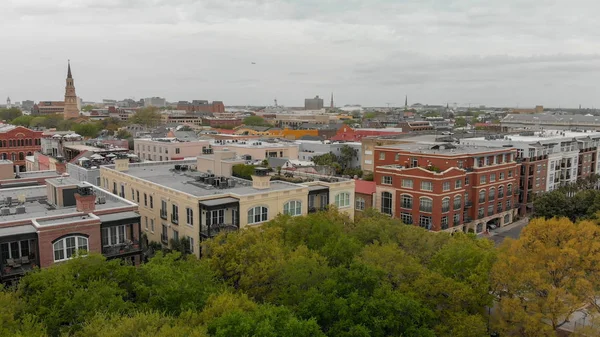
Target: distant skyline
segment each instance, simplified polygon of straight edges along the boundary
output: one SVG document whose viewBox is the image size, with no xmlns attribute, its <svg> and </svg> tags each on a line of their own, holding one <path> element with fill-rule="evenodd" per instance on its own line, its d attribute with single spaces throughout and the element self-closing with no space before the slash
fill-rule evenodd
<svg viewBox="0 0 600 337">
<path fill-rule="evenodd" d="M 527 107 L 542 105 L 549 108 L 588 108 L 600 106 L 597 84 L 600 73 L 600 23 L 594 18 L 600 4 L 591 0 L 560 0 L 549 3 L 531 0 L 508 0 L 485 3 L 473 0 L 394 1 L 390 0 L 136 0 L 80 1 L 4 0 L 0 15 L 0 56 L 0 103 L 10 96 L 13 102 L 27 100 L 63 100 L 67 59 L 71 61 L 77 94 L 85 101 L 161 96 L 170 101 L 201 99 L 223 101 L 227 105 L 270 105 L 275 97 L 282 106 L 303 106 L 304 99 L 319 95 L 327 100 L 334 91 L 336 105 L 359 104 L 366 106 L 403 106 L 406 94 L 410 104 L 419 103 Z"/>
</svg>

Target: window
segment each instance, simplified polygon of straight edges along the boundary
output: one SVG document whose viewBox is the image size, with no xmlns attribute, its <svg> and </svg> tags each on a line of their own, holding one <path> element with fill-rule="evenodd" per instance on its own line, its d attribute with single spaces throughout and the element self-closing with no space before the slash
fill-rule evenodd
<svg viewBox="0 0 600 337">
<path fill-rule="evenodd" d="M 499 180 L 504 180 L 505 178 L 505 174 L 504 172 L 500 172 L 499 175 Z"/>
<path fill-rule="evenodd" d="M 153 197 L 151 194 L 150 199 L 150 208 L 153 209 Z"/>
<path fill-rule="evenodd" d="M 79 250 L 88 251 L 88 238 L 81 236 L 70 236 L 64 238 L 57 241 L 53 244 L 54 256 L 54 261 L 57 262 L 70 259 L 74 257 Z"/>
<path fill-rule="evenodd" d="M 455 185 L 455 189 L 460 189 L 462 186 L 462 180 L 456 180 Z"/>
<path fill-rule="evenodd" d="M 458 226 L 460 223 L 460 214 L 454 214 L 453 219 L 453 224 L 454 226 Z"/>
<path fill-rule="evenodd" d="M 120 186 L 120 192 L 119 196 L 123 198 L 125 198 L 125 187 L 122 183 Z"/>
<path fill-rule="evenodd" d="M 176 154 L 180 154 L 180 148 L 175 148 L 175 152 Z"/>
<path fill-rule="evenodd" d="M 177 230 L 173 229 L 173 240 L 175 241 L 179 241 L 179 234 Z"/>
<path fill-rule="evenodd" d="M 421 183 L 421 190 L 426 191 L 431 191 L 433 190 L 433 186 L 432 182 L 424 181 L 422 182 Z"/>
<path fill-rule="evenodd" d="M 450 198 L 444 198 L 442 201 L 442 212 L 445 213 L 445 212 L 449 212 L 450 208 Z"/>
<path fill-rule="evenodd" d="M 450 189 L 450 182 L 443 182 L 442 187 L 443 187 L 443 191 L 449 191 Z"/>
<path fill-rule="evenodd" d="M 135 198 L 135 191 L 132 187 L 131 189 L 131 195 L 132 201 L 133 201 L 137 200 Z"/>
<path fill-rule="evenodd" d="M 486 182 L 486 177 L 487 176 L 483 175 L 481 176 L 480 177 L 480 184 L 485 184 Z"/>
<path fill-rule="evenodd" d="M 508 171 L 508 175 L 509 179 L 511 177 L 513 177 L 513 171 L 511 170 Z"/>
<path fill-rule="evenodd" d="M 340 193 L 335 196 L 335 205 L 339 208 L 346 207 L 350 206 L 350 194 L 346 192 L 342 192 L 344 193 Z"/>
<path fill-rule="evenodd" d="M 490 182 L 494 182 L 496 179 L 496 175 L 497 174 L 493 173 L 491 174 L 490 175 Z"/>
<path fill-rule="evenodd" d="M 490 201 L 495 200 L 495 196 L 496 196 L 495 192 L 495 188 L 490 188 L 489 193 L 489 195 L 488 200 Z"/>
<path fill-rule="evenodd" d="M 379 160 L 385 160 L 385 152 L 379 152 Z"/>
<path fill-rule="evenodd" d="M 497 207 L 496 212 L 499 213 L 503 211 L 503 204 L 502 202 L 498 202 L 497 205 Z"/>
<path fill-rule="evenodd" d="M 504 224 L 506 224 L 510 223 L 510 215 L 508 214 L 504 216 Z"/>
<path fill-rule="evenodd" d="M 292 216 L 298 216 L 302 214 L 302 202 L 297 200 L 293 200 L 284 204 L 284 214 Z"/>
<path fill-rule="evenodd" d="M 154 223 L 154 219 L 150 219 L 150 223 L 151 227 L 150 226 L 151 232 L 154 232 L 155 228 Z"/>
<path fill-rule="evenodd" d="M 487 214 L 489 216 L 493 215 L 494 213 L 494 206 L 495 205 L 492 204 L 488 205 Z"/>
<path fill-rule="evenodd" d="M 387 185 L 392 185 L 392 177 L 390 176 L 383 176 L 382 179 L 382 184 Z"/>
<path fill-rule="evenodd" d="M 125 243 L 127 239 L 126 234 L 126 225 L 121 225 L 119 226 L 115 226 L 102 228 L 102 246 L 104 247 L 113 246 Z"/>
<path fill-rule="evenodd" d="M 399 161 L 400 159 L 400 154 L 398 153 L 396 154 L 395 155 L 395 161 Z"/>
<path fill-rule="evenodd" d="M 148 226 L 148 218 L 147 216 L 143 217 L 145 218 L 145 228 L 147 231 L 149 227 Z"/>
<path fill-rule="evenodd" d="M 164 223 L 162 226 L 161 241 L 164 243 L 168 243 L 168 229 L 166 225 Z"/>
<path fill-rule="evenodd" d="M 465 185 L 469 185 L 470 183 L 470 179 L 467 175 L 465 178 Z"/>
<path fill-rule="evenodd" d="M 433 204 L 433 202 L 431 198 L 421 197 L 420 200 L 420 211 L 425 212 L 432 212 Z"/>
<path fill-rule="evenodd" d="M 402 212 L 400 215 L 401 220 L 403 223 L 408 225 L 413 224 L 413 218 L 411 213 L 406 213 Z"/>
<path fill-rule="evenodd" d="M 448 229 L 449 225 L 448 218 L 448 216 L 443 216 L 441 219 L 441 229 L 443 230 Z"/>
<path fill-rule="evenodd" d="M 357 197 L 355 201 L 355 209 L 360 211 L 364 210 L 366 205 L 365 200 L 364 198 L 358 197 Z"/>
<path fill-rule="evenodd" d="M 383 214 L 392 215 L 392 194 L 389 192 L 382 192 L 382 202 L 381 211 Z"/>
<path fill-rule="evenodd" d="M 250 208 L 248 211 L 248 224 L 253 224 L 260 223 L 268 220 L 268 211 L 267 207 L 261 206 L 255 206 L 257 207 Z"/>
<path fill-rule="evenodd" d="M 431 216 L 428 216 L 420 215 L 419 220 L 419 226 L 427 229 L 430 230 L 432 226 L 432 220 Z"/>
<path fill-rule="evenodd" d="M 178 218 L 179 220 L 178 211 L 178 206 L 174 204 L 172 204 L 172 211 L 171 218 L 171 222 L 175 224 L 178 224 Z"/>
<path fill-rule="evenodd" d="M 504 186 L 499 186 L 498 189 L 498 198 L 503 198 L 504 196 Z"/>
<path fill-rule="evenodd" d="M 485 189 L 481 189 L 483 190 L 480 190 L 479 195 L 479 201 L 480 203 L 485 202 L 486 194 L 486 193 Z"/>
<path fill-rule="evenodd" d="M 147 207 L 148 205 L 147 200 L 148 202 L 147 198 L 147 194 L 145 193 L 144 193 L 144 206 L 145 206 Z"/>
<path fill-rule="evenodd" d="M 411 179 L 402 179 L 402 186 L 403 188 L 407 188 L 412 189 L 413 187 L 413 180 Z"/>
<path fill-rule="evenodd" d="M 512 206 L 511 208 L 512 204 L 511 200 L 507 200 L 506 203 L 506 209 L 509 210 L 512 208 Z"/>
<path fill-rule="evenodd" d="M 190 250 L 191 253 L 194 253 L 194 239 L 192 237 L 188 237 Z"/>
<path fill-rule="evenodd" d="M 454 210 L 460 210 L 462 207 L 462 197 L 459 195 L 454 197 Z"/>
<path fill-rule="evenodd" d="M 412 196 L 408 195 L 402 195 L 401 198 L 401 207 L 404 208 L 408 209 L 412 209 L 413 205 L 413 200 Z"/>
<path fill-rule="evenodd" d="M 225 210 L 223 209 L 217 209 L 219 210 L 214 210 L 206 212 L 207 220 L 207 224 L 213 225 L 214 224 L 221 225 L 225 223 Z"/>
<path fill-rule="evenodd" d="M 167 219 L 167 204 L 166 200 L 161 200 L 161 206 L 160 215 L 162 219 Z"/>
<path fill-rule="evenodd" d="M 187 209 L 186 207 L 186 221 L 187 225 L 192 226 L 194 225 L 194 220 L 193 209 L 188 207 Z"/>
<path fill-rule="evenodd" d="M 483 206 L 482 208 L 481 206 L 478 210 L 478 218 L 480 219 L 484 217 L 485 217 L 484 210 Z"/>
<path fill-rule="evenodd" d="M 513 193 L 512 190 L 512 184 L 508 184 L 507 187 L 507 196 L 509 196 Z"/>
</svg>

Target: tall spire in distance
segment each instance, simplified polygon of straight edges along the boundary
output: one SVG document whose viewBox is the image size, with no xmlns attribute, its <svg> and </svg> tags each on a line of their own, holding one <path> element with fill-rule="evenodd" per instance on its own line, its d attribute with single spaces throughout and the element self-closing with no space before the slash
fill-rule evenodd
<svg viewBox="0 0 600 337">
<path fill-rule="evenodd" d="M 70 65 L 70 60 L 68 60 L 68 71 L 67 78 L 72 78 L 72 75 Z"/>
<path fill-rule="evenodd" d="M 334 107 L 334 99 L 333 92 L 331 93 L 331 97 L 330 108 L 333 109 Z"/>
<path fill-rule="evenodd" d="M 74 84 L 74 80 L 72 76 L 70 65 L 70 60 L 68 66 L 68 72 L 66 82 L 65 92 L 64 107 L 63 113 L 64 119 L 76 118 L 80 116 L 77 100 L 78 101 L 76 93 Z"/>
<path fill-rule="evenodd" d="M 408 104 L 407 95 L 405 95 L 405 111 L 408 110 Z"/>
</svg>

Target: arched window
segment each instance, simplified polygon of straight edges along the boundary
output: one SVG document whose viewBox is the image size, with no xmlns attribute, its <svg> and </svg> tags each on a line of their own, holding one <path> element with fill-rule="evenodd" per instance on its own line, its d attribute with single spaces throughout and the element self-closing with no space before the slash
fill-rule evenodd
<svg viewBox="0 0 600 337">
<path fill-rule="evenodd" d="M 479 233 L 483 232 L 483 223 L 478 223 L 476 227 L 476 233 Z"/>
<path fill-rule="evenodd" d="M 25 159 L 25 156 L 23 152 L 20 152 L 19 155 L 19 160 L 21 160 L 21 161 Z"/>
<path fill-rule="evenodd" d="M 459 195 L 454 197 L 454 210 L 460 210 L 462 207 L 462 197 Z"/>
<path fill-rule="evenodd" d="M 510 223 L 510 215 L 508 214 L 504 216 L 504 224 L 506 224 Z"/>
<path fill-rule="evenodd" d="M 450 198 L 448 197 L 442 199 L 442 213 L 449 212 L 450 208 Z"/>
<path fill-rule="evenodd" d="M 507 196 L 510 196 L 512 193 L 512 184 L 508 184 L 507 187 Z"/>
<path fill-rule="evenodd" d="M 63 238 L 57 241 L 53 244 L 54 256 L 54 261 L 57 262 L 70 259 L 74 257 L 79 250 L 88 251 L 88 238 L 81 236 L 71 236 Z"/>
<path fill-rule="evenodd" d="M 361 211 L 362 211 L 365 209 L 366 205 L 365 199 L 360 197 L 357 197 L 355 201 L 355 209 Z"/>
<path fill-rule="evenodd" d="M 292 216 L 297 216 L 302 214 L 302 201 L 293 200 L 284 204 L 284 214 Z"/>
<path fill-rule="evenodd" d="M 401 207 L 404 208 L 408 209 L 412 209 L 413 205 L 413 198 L 412 196 L 407 194 L 403 194 L 402 196 L 401 194 Z"/>
<path fill-rule="evenodd" d="M 489 196 L 488 200 L 490 201 L 495 200 L 495 190 L 496 192 L 495 188 L 490 188 L 489 192 Z"/>
<path fill-rule="evenodd" d="M 382 192 L 382 197 L 381 195 L 382 201 L 381 212 L 384 214 L 390 215 L 394 214 L 392 212 L 392 203 L 393 205 L 392 197 L 392 193 L 388 192 Z"/>
<path fill-rule="evenodd" d="M 346 192 L 344 192 L 337 194 L 335 197 L 335 205 L 339 208 L 346 207 L 350 206 L 350 194 Z"/>
<path fill-rule="evenodd" d="M 498 189 L 498 198 L 503 198 L 504 196 L 504 186 L 499 186 Z"/>
<path fill-rule="evenodd" d="M 268 208 L 263 206 L 257 206 L 248 210 L 248 224 L 253 224 L 260 223 L 268 220 Z"/>
<path fill-rule="evenodd" d="M 430 198 L 424 197 L 420 197 L 420 211 L 425 212 L 432 212 L 433 204 L 433 200 Z"/>
<path fill-rule="evenodd" d="M 486 191 L 487 190 L 484 189 L 480 190 L 479 195 L 479 202 L 482 203 L 480 202 L 485 202 L 486 195 Z"/>
<path fill-rule="evenodd" d="M 33 154 L 33 153 L 29 151 L 28 153 L 27 151 L 27 156 L 32 156 Z"/>
<path fill-rule="evenodd" d="M 11 159 L 12 161 L 16 161 L 17 156 L 16 153 L 12 153 L 11 155 Z"/>
<path fill-rule="evenodd" d="M 9 147 L 12 147 L 13 145 L 13 141 L 11 138 L 9 141 Z"/>
</svg>

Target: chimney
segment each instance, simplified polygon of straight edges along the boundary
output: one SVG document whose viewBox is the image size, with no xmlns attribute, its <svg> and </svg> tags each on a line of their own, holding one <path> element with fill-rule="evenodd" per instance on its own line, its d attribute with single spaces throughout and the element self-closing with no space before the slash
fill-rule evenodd
<svg viewBox="0 0 600 337">
<path fill-rule="evenodd" d="M 88 213 L 92 213 L 95 209 L 96 195 L 92 192 L 92 188 L 88 186 L 79 187 L 77 193 L 74 194 L 76 202 L 76 210 L 79 212 Z"/>
<path fill-rule="evenodd" d="M 67 171 L 66 167 L 66 163 L 63 161 L 57 161 L 55 164 L 55 169 L 57 173 L 62 174 L 66 173 Z"/>
<path fill-rule="evenodd" d="M 259 168 L 255 168 L 255 173 L 251 176 L 253 184 L 253 188 L 262 190 L 265 189 L 269 189 L 270 187 L 270 176 L 268 175 L 268 171 L 270 171 L 266 168 L 258 167 Z"/>
<path fill-rule="evenodd" d="M 128 171 L 129 167 L 129 160 L 126 156 L 125 158 L 119 158 L 115 159 L 115 169 L 120 172 L 124 172 Z"/>
</svg>

